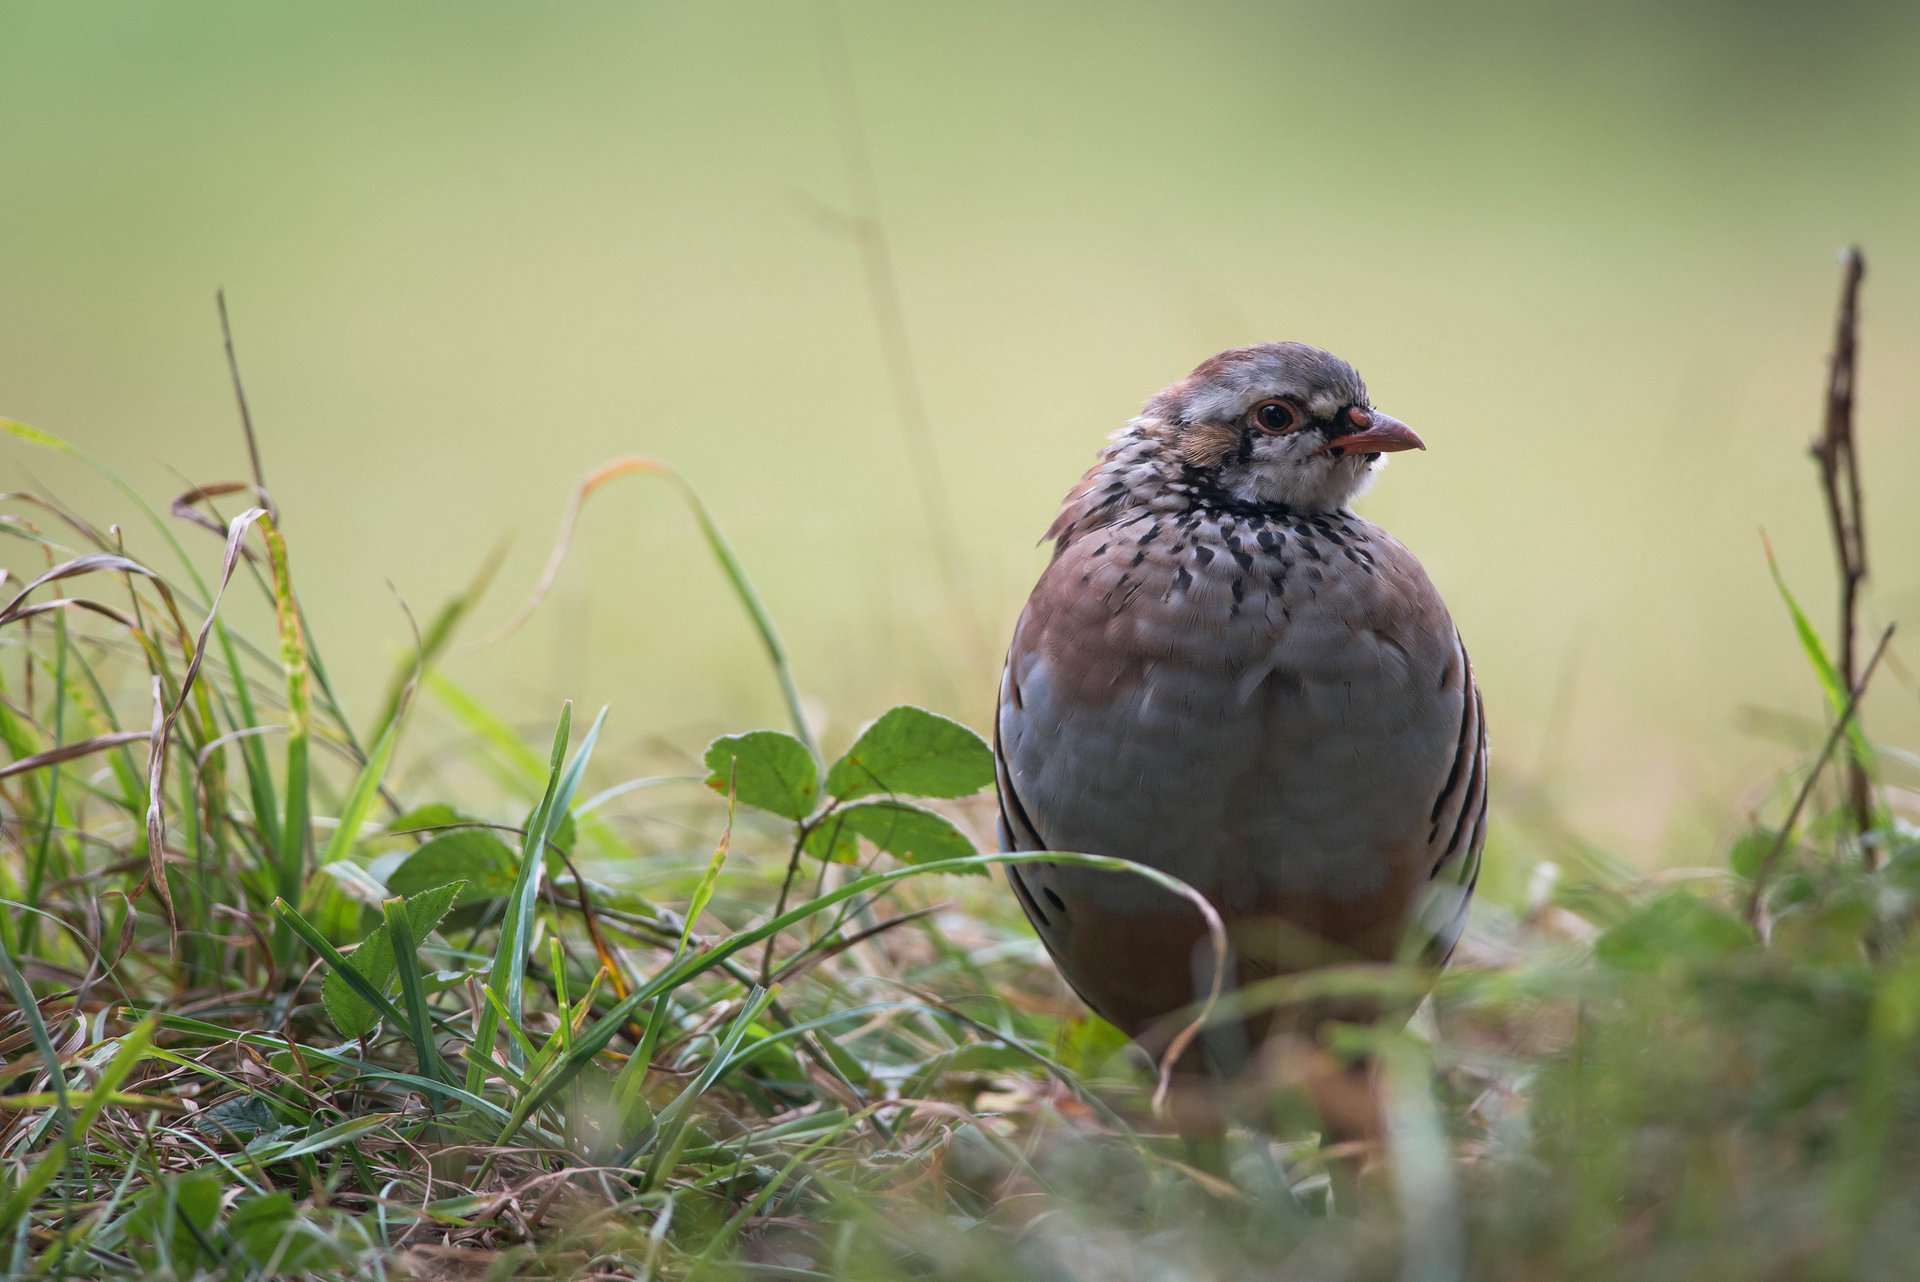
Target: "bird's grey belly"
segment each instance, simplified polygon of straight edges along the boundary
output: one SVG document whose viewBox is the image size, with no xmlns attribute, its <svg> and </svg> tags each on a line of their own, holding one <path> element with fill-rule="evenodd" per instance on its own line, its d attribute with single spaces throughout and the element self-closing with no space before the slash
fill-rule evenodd
<svg viewBox="0 0 1920 1282">
<path fill-rule="evenodd" d="M 1010 782 L 1046 848 L 1120 856 L 1176 875 L 1228 911 L 1295 898 L 1362 899 L 1378 895 L 1389 880 L 1408 877 L 1424 856 L 1431 807 L 1449 768 L 1461 717 L 1460 691 L 1443 689 L 1441 665 L 1360 636 L 1316 671 L 1299 671 L 1273 661 L 1271 647 L 1222 656 L 1218 637 L 1208 639 L 1205 658 L 1176 646 L 1137 681 L 1116 684 L 1105 699 L 1089 700 L 1066 691 L 1045 657 L 1036 657 L 1018 677 L 1018 693 L 1003 689 L 999 730 Z M 1047 880 L 1069 898 L 1088 896 L 1112 912 L 1164 910 L 1165 895 L 1143 879 L 1048 868 Z"/>
</svg>

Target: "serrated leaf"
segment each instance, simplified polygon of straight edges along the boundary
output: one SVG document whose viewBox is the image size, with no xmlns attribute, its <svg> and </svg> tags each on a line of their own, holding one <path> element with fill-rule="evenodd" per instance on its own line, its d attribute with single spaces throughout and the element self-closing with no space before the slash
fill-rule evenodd
<svg viewBox="0 0 1920 1282">
<path fill-rule="evenodd" d="M 854 862 L 858 854 L 857 840 L 862 839 L 910 864 L 970 856 L 977 852 L 971 841 L 946 818 L 922 807 L 895 800 L 860 801 L 836 810 L 808 833 L 803 847 L 817 858 L 840 863 Z"/>
<path fill-rule="evenodd" d="M 827 792 L 842 801 L 877 794 L 947 798 L 968 796 L 994 781 L 992 750 L 976 732 L 956 721 L 908 704 L 890 710 L 868 727 L 843 757 L 828 771 Z"/>
<path fill-rule="evenodd" d="M 730 778 L 738 803 L 796 820 L 809 816 L 820 794 L 818 768 L 812 755 L 800 741 L 784 732 L 764 730 L 718 738 L 708 748 L 704 760 L 709 772 L 706 785 L 724 795 L 728 790 Z"/>
<path fill-rule="evenodd" d="M 434 837 L 405 859 L 387 879 L 388 892 L 410 897 L 457 882 L 464 882 L 454 903 L 458 906 L 502 898 L 513 889 L 519 861 L 510 847 L 490 832 L 480 829 L 459 829 Z"/>
<path fill-rule="evenodd" d="M 221 1102 L 201 1112 L 188 1117 L 186 1124 L 202 1134 L 215 1139 L 236 1139 L 247 1141 L 281 1127 L 272 1110 L 259 1096 L 246 1093 Z"/>
<path fill-rule="evenodd" d="M 336 1027 L 347 1037 L 362 1037 L 377 1024 L 376 1012 L 341 976 L 330 971 L 322 984 L 322 1000 Z M 394 953 L 384 924 L 372 932 L 346 962 L 382 992 L 391 992 L 395 976 Z M 457 898 L 462 884 L 457 882 L 432 889 L 406 900 L 407 919 L 416 939 L 422 938 L 438 926 Z"/>
</svg>

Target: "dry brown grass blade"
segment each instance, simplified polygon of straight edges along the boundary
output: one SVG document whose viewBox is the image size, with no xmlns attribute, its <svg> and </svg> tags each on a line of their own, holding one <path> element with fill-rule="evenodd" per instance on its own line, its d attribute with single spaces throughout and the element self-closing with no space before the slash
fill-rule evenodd
<svg viewBox="0 0 1920 1282">
<path fill-rule="evenodd" d="M 26 598 L 41 586 L 75 576 L 99 572 L 109 572 L 135 574 L 157 581 L 157 577 L 151 570 L 129 558 L 108 552 L 98 552 L 85 554 L 54 566 L 24 585 L 0 610 L 0 626 L 4 626 L 22 616 Z"/>
<path fill-rule="evenodd" d="M 200 510 L 210 499 L 237 494 L 248 495 L 255 506 L 265 509 L 275 522 L 279 521 L 278 510 L 265 490 L 254 484 L 245 482 L 218 482 L 193 487 L 170 502 L 169 511 L 176 518 L 197 526 L 224 538 L 229 528 L 215 516 Z M 251 559 L 253 554 L 249 551 L 243 554 Z"/>
<path fill-rule="evenodd" d="M 224 289 L 216 290 L 216 303 L 226 360 L 247 447 L 252 472 L 256 487 L 263 492 L 265 484 L 260 451 L 237 359 Z M 279 519 L 275 513 L 274 520 L 277 525 Z"/>
<path fill-rule="evenodd" d="M 491 646 L 515 632 L 538 608 L 549 593 L 570 550 L 581 511 L 588 499 L 606 484 L 626 476 L 638 474 L 669 477 L 678 481 L 678 474 L 665 464 L 648 457 L 631 456 L 608 461 L 588 472 L 576 486 L 563 514 L 561 524 L 547 561 L 529 596 L 508 620 L 479 643 L 481 647 Z"/>
<path fill-rule="evenodd" d="M 256 522 L 268 515 L 264 508 L 253 507 L 235 517 L 230 524 L 221 572 L 206 616 L 194 640 L 192 652 L 176 701 L 169 708 L 161 679 L 157 673 L 153 679 L 155 713 L 150 739 L 147 825 L 149 848 L 149 870 L 147 881 L 151 882 L 167 913 L 173 945 L 177 949 L 178 925 L 165 870 L 165 842 L 166 830 L 163 795 L 166 752 L 172 729 L 191 695 L 224 594 L 241 557 L 245 535 Z"/>
<path fill-rule="evenodd" d="M 5 778 L 76 759 L 115 747 L 148 739 L 149 731 L 123 731 L 104 735 L 50 749 L 22 758 L 0 767 L 0 778 Z"/>
<path fill-rule="evenodd" d="M 8 616 L 7 622 L 18 622 L 41 615 L 63 610 L 80 610 L 98 614 L 136 633 L 141 631 L 137 620 L 130 615 L 111 606 L 85 598 L 58 598 L 53 600 L 21 607 Z"/>
<path fill-rule="evenodd" d="M 148 873 L 132 897 L 137 898 L 149 885 L 153 888 L 166 913 L 172 950 L 178 954 L 178 921 L 165 868 L 164 769 L 168 741 L 177 707 L 169 713 L 162 678 L 156 673 L 152 678 L 153 715 L 151 724 L 147 779 L 148 789 L 148 810 L 145 818 L 148 837 Z"/>
<path fill-rule="evenodd" d="M 1187 1050 L 1203 1032 L 1222 996 L 1229 957 L 1228 943 L 1223 921 L 1216 909 L 1201 893 L 1181 883 L 1176 887 L 1200 912 L 1207 927 L 1213 963 L 1208 994 L 1193 1019 L 1171 1039 L 1163 1056 L 1153 1097 L 1154 1107 L 1160 1111 L 1166 1108 L 1176 1067 Z"/>
<path fill-rule="evenodd" d="M 779 683 L 797 736 L 818 760 L 819 752 L 805 715 L 784 646 L 758 594 L 713 517 L 695 489 L 676 469 L 661 461 L 645 456 L 629 456 L 605 462 L 588 473 L 579 483 L 569 501 L 549 559 L 525 604 L 503 625 L 479 644 L 483 649 L 513 633 L 536 610 L 551 589 L 571 545 L 581 509 L 588 498 L 607 483 L 631 474 L 664 478 L 673 484 L 697 521 L 703 537 L 758 634 Z"/>
</svg>

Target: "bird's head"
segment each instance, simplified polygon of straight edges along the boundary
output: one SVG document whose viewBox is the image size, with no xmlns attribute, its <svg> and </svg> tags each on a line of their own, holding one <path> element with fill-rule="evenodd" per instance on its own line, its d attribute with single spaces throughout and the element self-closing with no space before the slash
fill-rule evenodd
<svg viewBox="0 0 1920 1282">
<path fill-rule="evenodd" d="M 1135 426 L 1162 442 L 1201 482 L 1237 501 L 1257 505 L 1282 505 L 1298 513 L 1339 510 L 1367 488 L 1387 453 L 1426 447 L 1410 427 L 1372 408 L 1362 379 L 1349 364 L 1318 348 L 1291 342 L 1232 349 L 1214 356 L 1150 400 Z"/>
</svg>

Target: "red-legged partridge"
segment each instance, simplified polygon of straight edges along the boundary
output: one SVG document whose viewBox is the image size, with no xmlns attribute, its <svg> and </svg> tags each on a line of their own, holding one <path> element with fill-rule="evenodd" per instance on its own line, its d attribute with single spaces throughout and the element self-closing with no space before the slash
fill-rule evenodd
<svg viewBox="0 0 1920 1282">
<path fill-rule="evenodd" d="M 1152 398 L 1070 493 L 1048 534 L 1056 549 L 1017 623 L 1000 688 L 995 737 L 1003 849 L 1071 851 L 1123 857 L 1176 875 L 1208 898 L 1225 920 L 1234 960 L 1227 978 L 1242 984 L 1327 963 L 1420 955 L 1443 963 L 1459 937 L 1479 867 L 1488 792 L 1485 717 L 1467 652 L 1440 596 L 1414 556 L 1388 533 L 1348 510 L 1392 452 L 1425 447 L 1409 427 L 1374 409 L 1355 369 L 1324 351 L 1288 342 L 1222 352 Z M 1012 888 L 1068 982 L 1097 1013 L 1151 1046 L 1207 990 L 1212 956 L 1201 916 L 1191 904 L 1137 876 L 1052 864 L 1009 865 Z M 1271 1021 L 1254 1019 L 1239 1034 L 1260 1040 Z"/>
</svg>

